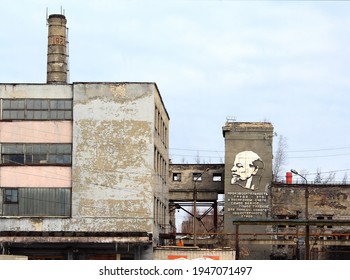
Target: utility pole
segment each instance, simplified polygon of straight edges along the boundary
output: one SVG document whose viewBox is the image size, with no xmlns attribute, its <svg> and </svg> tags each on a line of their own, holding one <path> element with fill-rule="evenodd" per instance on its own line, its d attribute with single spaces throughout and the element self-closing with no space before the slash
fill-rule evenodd
<svg viewBox="0 0 350 280">
<path fill-rule="evenodd" d="M 193 246 L 197 246 L 197 207 L 197 182 L 199 179 L 203 180 L 202 177 L 203 174 L 208 172 L 209 170 L 209 168 L 206 169 L 206 170 L 201 173 L 197 174 L 197 176 L 198 177 L 194 178 L 193 195 L 193 217 Z"/>
<path fill-rule="evenodd" d="M 297 171 L 293 169 L 291 169 L 291 172 L 299 176 L 305 180 L 305 218 L 306 222 L 305 231 L 305 260 L 309 260 L 310 258 L 310 237 L 309 220 L 309 212 L 308 214 L 309 208 L 308 204 L 309 196 L 309 192 L 307 179 L 303 176 Z"/>
</svg>

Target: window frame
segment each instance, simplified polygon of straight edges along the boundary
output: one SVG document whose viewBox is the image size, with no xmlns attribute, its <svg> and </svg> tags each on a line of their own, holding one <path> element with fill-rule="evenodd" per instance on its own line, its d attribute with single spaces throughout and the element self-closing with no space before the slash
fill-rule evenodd
<svg viewBox="0 0 350 280">
<path fill-rule="evenodd" d="M 21 144 L 13 143 L 6 143 L 1 145 L 1 165 L 26 165 L 24 166 L 33 165 L 62 165 L 66 166 L 72 164 L 72 144 L 68 143 L 25 143 Z M 17 157 L 20 160 L 10 160 Z"/>
<path fill-rule="evenodd" d="M 2 99 L 2 110 L 1 114 L 2 120 L 29 120 L 33 121 L 46 120 L 73 120 L 73 99 L 37 99 L 33 98 L 23 99 L 9 99 L 5 98 L 7 99 Z"/>
<path fill-rule="evenodd" d="M 6 204 L 18 204 L 19 202 L 19 192 L 18 188 L 4 188 L 3 191 L 3 203 Z M 12 192 L 9 194 L 7 194 L 7 192 Z"/>
<path fill-rule="evenodd" d="M 213 173 L 212 177 L 212 181 L 215 182 L 222 182 L 223 178 L 223 174 L 218 172 L 214 173 Z"/>
<path fill-rule="evenodd" d="M 172 180 L 176 182 L 181 182 L 182 178 L 182 176 L 181 172 L 173 172 L 172 175 Z"/>
<path fill-rule="evenodd" d="M 203 173 L 199 172 L 193 172 L 192 175 L 192 180 L 195 182 L 201 182 L 203 179 Z"/>
</svg>

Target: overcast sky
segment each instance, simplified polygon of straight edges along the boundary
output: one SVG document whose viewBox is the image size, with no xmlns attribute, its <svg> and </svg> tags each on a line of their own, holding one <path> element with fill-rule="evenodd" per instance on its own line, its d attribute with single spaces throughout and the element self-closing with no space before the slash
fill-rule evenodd
<svg viewBox="0 0 350 280">
<path fill-rule="evenodd" d="M 286 151 L 288 162 L 283 168 L 283 174 L 292 168 L 309 173 L 308 179 L 312 181 L 318 168 L 326 178 L 329 171 L 335 171 L 337 181 L 341 181 L 347 171 L 350 181 L 350 109 L 350 51 L 350 1 L 276 1 L 174 0 L 101 0 L 95 1 L 35 0 L 31 1 L 0 0 L 0 83 L 45 83 L 47 46 L 46 8 L 49 14 L 64 12 L 69 30 L 70 82 L 153 82 L 157 84 L 170 117 L 170 156 L 173 163 L 194 162 L 198 156 L 204 163 L 224 163 L 224 141 L 221 128 L 229 117 L 241 122 L 271 121 L 277 134 L 273 141 L 275 151 L 280 134 L 287 139 L 288 147 Z"/>
</svg>

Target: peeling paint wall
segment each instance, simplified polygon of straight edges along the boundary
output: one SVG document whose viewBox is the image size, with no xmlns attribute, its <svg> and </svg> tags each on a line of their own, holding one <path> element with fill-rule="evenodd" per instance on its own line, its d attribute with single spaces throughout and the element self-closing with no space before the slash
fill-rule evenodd
<svg viewBox="0 0 350 280">
<path fill-rule="evenodd" d="M 224 194 L 224 164 L 171 164 L 170 168 L 171 174 L 170 200 L 175 201 L 180 201 L 193 200 L 193 195 L 194 183 L 193 174 L 202 174 L 201 179 L 196 181 L 197 197 L 199 200 L 210 201 L 214 201 L 218 199 L 218 194 Z"/>
<path fill-rule="evenodd" d="M 58 174 L 52 187 L 72 187 L 72 213 L 70 218 L 26 218 L 16 219 L 6 218 L 1 221 L 0 230 L 17 231 L 80 231 L 97 232 L 108 231 L 131 232 L 152 232 L 155 240 L 158 240 L 158 234 L 165 230 L 164 223 L 168 223 L 168 182 L 169 158 L 168 154 L 169 140 L 169 118 L 157 87 L 154 83 L 75 83 L 71 85 L 23 84 L 0 84 L 0 98 L 51 98 L 73 99 L 73 122 L 67 121 L 47 122 L 19 121 L 15 123 L 22 132 L 31 127 L 43 134 L 36 134 L 51 143 L 73 143 L 72 166 L 63 168 L 51 167 L 52 171 Z M 14 182 L 7 180 L 7 184 L 14 185 L 19 179 L 23 187 L 44 187 L 45 183 L 35 179 L 35 176 L 42 174 L 48 167 L 33 167 L 28 169 L 33 175 L 26 183 L 23 177 L 14 178 Z M 4 142 L 39 142 L 43 140 L 35 139 L 28 132 L 26 138 L 17 139 L 2 135 Z M 3 131 L 15 131 L 14 123 L 2 123 Z M 162 131 L 157 128 L 155 114 L 157 109 L 162 120 Z M 2 167 L 3 175 L 8 173 L 23 166 Z M 159 151 L 159 157 L 163 164 L 155 166 L 155 150 Z"/>
<path fill-rule="evenodd" d="M 153 134 L 154 100 L 155 88 L 153 84 L 103 83 L 96 84 L 86 83 L 76 83 L 74 87 L 73 158 L 73 177 L 72 214 L 73 218 L 80 218 L 79 226 L 80 230 L 100 231 L 153 231 L 153 207 L 152 203 L 154 194 L 153 175 L 153 153 L 154 145 Z"/>
<path fill-rule="evenodd" d="M 265 122 L 225 122 L 222 130 L 225 141 L 225 199 L 224 230 L 227 233 L 234 233 L 236 229 L 231 221 L 235 218 L 263 218 L 268 218 L 270 211 L 270 205 L 268 192 L 272 181 L 272 151 L 273 127 L 271 123 Z M 269 246 L 264 247 L 259 251 L 254 252 L 253 248 L 247 246 L 247 250 L 251 251 L 249 259 L 266 259 L 270 250 Z M 257 232 L 265 230 L 264 226 L 241 226 L 239 232 Z"/>
<path fill-rule="evenodd" d="M 272 124 L 263 122 L 227 122 L 223 128 L 223 133 L 225 140 L 225 227 L 229 232 L 232 228 L 231 221 L 233 217 L 244 218 L 266 218 L 269 211 L 268 190 L 272 180 L 272 148 L 273 128 Z"/>
<path fill-rule="evenodd" d="M 154 194 L 153 207 L 153 216 L 154 218 L 153 223 L 154 243 L 159 245 L 160 241 L 158 238 L 159 233 L 169 232 L 171 230 L 169 222 L 169 117 L 157 87 L 155 88 L 154 101 L 154 106 L 153 115 L 154 113 L 153 124 L 154 145 L 153 164 L 154 173 L 153 180 L 153 190 Z"/>
<path fill-rule="evenodd" d="M 316 185 L 309 185 L 309 191 L 308 208 L 309 219 L 316 219 L 321 216 L 329 216 L 335 219 L 350 219 L 350 185 Z M 292 185 L 284 184 L 282 185 L 274 184 L 272 188 L 272 211 L 273 215 L 289 216 L 298 214 L 301 218 L 305 218 L 305 186 L 301 185 Z"/>
</svg>

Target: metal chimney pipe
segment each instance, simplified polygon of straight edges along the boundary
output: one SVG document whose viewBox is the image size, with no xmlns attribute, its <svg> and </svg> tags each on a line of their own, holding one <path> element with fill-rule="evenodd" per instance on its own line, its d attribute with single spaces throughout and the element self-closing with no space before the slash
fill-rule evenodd
<svg viewBox="0 0 350 280">
<path fill-rule="evenodd" d="M 48 19 L 48 43 L 47 66 L 47 83 L 67 83 L 67 36 L 66 19 L 64 15 L 56 14 L 51 14 Z"/>
</svg>

